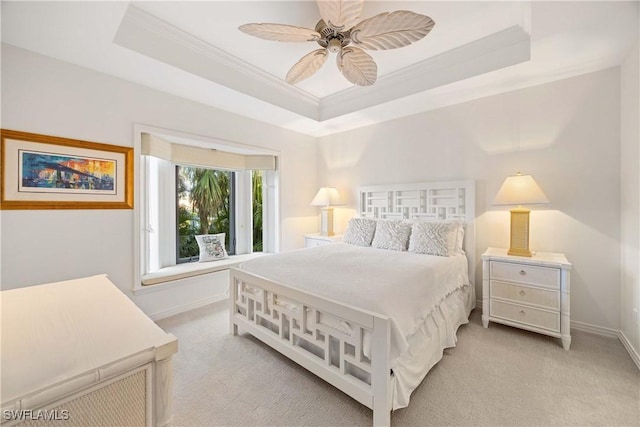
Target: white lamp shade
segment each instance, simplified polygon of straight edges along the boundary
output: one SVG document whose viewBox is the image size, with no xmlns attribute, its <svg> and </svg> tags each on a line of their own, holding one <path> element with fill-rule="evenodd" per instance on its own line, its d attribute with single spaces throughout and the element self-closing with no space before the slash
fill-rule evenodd
<svg viewBox="0 0 640 427">
<path fill-rule="evenodd" d="M 531 175 L 523 175 L 520 174 L 507 177 L 498 192 L 493 203 L 495 205 L 520 205 L 543 204 L 549 203 L 548 199 L 542 190 L 535 181 Z"/>
<path fill-rule="evenodd" d="M 339 193 L 335 187 L 322 187 L 317 193 L 311 203 L 312 206 L 326 206 L 337 205 L 339 202 Z"/>
</svg>

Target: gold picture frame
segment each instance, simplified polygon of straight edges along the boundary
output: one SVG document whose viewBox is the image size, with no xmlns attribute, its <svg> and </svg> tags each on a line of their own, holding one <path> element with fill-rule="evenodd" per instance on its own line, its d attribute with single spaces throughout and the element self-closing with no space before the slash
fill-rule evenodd
<svg viewBox="0 0 640 427">
<path fill-rule="evenodd" d="M 4 129 L 0 129 L 1 144 L 0 151 L 0 209 L 7 210 L 56 209 L 133 209 L 133 148 Z"/>
</svg>

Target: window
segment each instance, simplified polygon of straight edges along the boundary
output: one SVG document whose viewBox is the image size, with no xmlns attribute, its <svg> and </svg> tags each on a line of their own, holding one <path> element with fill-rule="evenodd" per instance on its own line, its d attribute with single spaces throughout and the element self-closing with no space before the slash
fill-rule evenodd
<svg viewBox="0 0 640 427">
<path fill-rule="evenodd" d="M 176 263 L 190 262 L 197 261 L 199 257 L 199 251 L 195 236 L 202 234 L 212 234 L 225 233 L 225 244 L 228 255 L 236 254 L 236 238 L 235 234 L 236 212 L 235 206 L 236 172 L 177 165 L 176 170 L 176 234 L 177 245 L 176 252 L 177 256 Z M 263 175 L 261 170 L 251 171 L 251 192 L 252 246 L 253 252 L 259 252 L 263 250 L 262 186 Z"/>
<path fill-rule="evenodd" d="M 150 273 L 163 275 L 163 269 L 199 260 L 199 251 L 195 235 L 225 233 L 225 245 L 230 256 L 262 251 L 273 252 L 277 250 L 278 211 L 277 200 L 277 173 L 275 169 L 275 155 L 251 147 L 232 145 L 228 147 L 218 141 L 215 149 L 186 145 L 183 137 L 178 144 L 145 132 L 141 132 L 140 183 L 140 279 Z"/>
<path fill-rule="evenodd" d="M 183 166 L 177 165 L 176 170 L 176 199 L 177 203 L 176 224 L 177 241 L 176 256 L 176 263 L 197 261 L 199 257 L 199 250 L 195 235 L 225 233 L 225 247 L 229 255 L 235 254 L 235 235 L 233 225 L 235 219 L 234 192 L 234 172 L 221 170 Z"/>
</svg>

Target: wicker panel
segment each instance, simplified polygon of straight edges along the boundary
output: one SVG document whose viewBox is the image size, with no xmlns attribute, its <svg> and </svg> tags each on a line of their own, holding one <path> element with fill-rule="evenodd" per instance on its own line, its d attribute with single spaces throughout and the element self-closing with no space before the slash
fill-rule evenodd
<svg viewBox="0 0 640 427">
<path fill-rule="evenodd" d="M 40 419 L 30 419 L 17 425 L 21 427 L 42 426 L 69 427 L 96 427 L 100 426 L 139 427 L 146 425 L 146 370 L 141 370 L 132 375 L 123 378 L 108 385 L 76 398 L 49 410 L 32 412 L 34 418 L 40 413 Z M 46 417 L 59 418 L 56 420 L 45 420 Z"/>
</svg>

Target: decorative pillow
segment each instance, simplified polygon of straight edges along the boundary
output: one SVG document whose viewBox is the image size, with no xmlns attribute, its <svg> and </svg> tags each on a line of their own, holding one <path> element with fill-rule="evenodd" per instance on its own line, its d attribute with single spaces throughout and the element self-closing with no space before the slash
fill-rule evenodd
<svg viewBox="0 0 640 427">
<path fill-rule="evenodd" d="M 409 245 L 409 251 L 417 253 L 441 256 L 449 256 L 455 254 L 458 234 L 458 227 L 457 223 L 451 222 L 436 222 L 418 221 L 413 223 Z"/>
<path fill-rule="evenodd" d="M 353 218 L 349 220 L 347 228 L 343 237 L 343 242 L 359 246 L 370 246 L 373 239 L 377 221 L 373 219 L 363 218 Z"/>
<path fill-rule="evenodd" d="M 381 249 L 385 249 L 401 251 L 407 250 L 407 245 L 412 226 L 409 222 L 401 220 L 380 220 L 377 224 L 373 241 L 371 246 Z"/>
<path fill-rule="evenodd" d="M 197 242 L 199 247 L 199 262 L 205 262 L 218 260 L 228 258 L 228 255 L 225 248 L 225 233 L 221 233 L 219 234 L 215 234 L 199 235 L 195 236 Z"/>
</svg>

